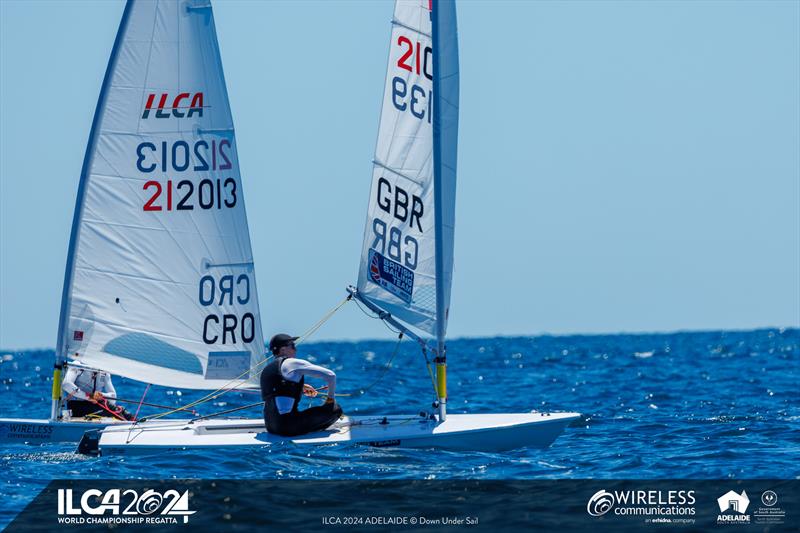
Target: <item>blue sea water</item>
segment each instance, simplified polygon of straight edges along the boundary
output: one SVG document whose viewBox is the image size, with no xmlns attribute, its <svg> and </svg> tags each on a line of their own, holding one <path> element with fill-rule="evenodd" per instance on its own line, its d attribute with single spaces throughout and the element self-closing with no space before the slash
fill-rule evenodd
<svg viewBox="0 0 800 533">
<path fill-rule="evenodd" d="M 7 445 L 0 449 L 1 492 L 0 527 L 9 522 L 51 478 L 238 478 L 387 479 L 700 478 L 800 478 L 800 329 L 769 329 L 743 332 L 726 331 L 635 335 L 553 336 L 451 340 L 448 345 L 449 413 L 476 412 L 578 411 L 583 414 L 548 450 L 523 449 L 502 453 L 474 453 L 339 446 L 308 448 L 285 446 L 250 451 L 192 452 L 134 458 L 93 458 L 73 454 L 74 445 Z M 406 414 L 431 409 L 432 388 L 421 353 L 413 342 L 403 341 L 389 367 L 395 341 L 303 343 L 299 354 L 335 370 L 339 377 L 340 402 L 350 414 Z M 53 354 L 49 349 L 0 353 L 0 417 L 48 417 Z M 185 405 L 203 394 L 194 391 L 151 387 L 145 401 L 172 406 Z M 198 409 L 204 414 L 258 401 L 255 395 L 236 391 Z M 115 378 L 119 398 L 139 399 L 145 386 L 127 379 Z M 261 410 L 253 409 L 240 415 L 258 418 Z"/>
</svg>

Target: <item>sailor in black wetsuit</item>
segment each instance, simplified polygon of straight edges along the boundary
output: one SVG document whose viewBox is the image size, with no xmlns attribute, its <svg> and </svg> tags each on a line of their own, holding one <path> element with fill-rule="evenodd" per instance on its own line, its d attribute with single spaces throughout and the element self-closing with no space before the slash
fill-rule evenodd
<svg viewBox="0 0 800 533">
<path fill-rule="evenodd" d="M 277 334 L 270 341 L 270 349 L 275 357 L 263 370 L 260 377 L 261 394 L 264 401 L 264 415 L 266 427 L 269 432 L 284 436 L 295 436 L 325 429 L 338 420 L 343 413 L 341 408 L 335 401 L 336 374 L 330 370 L 296 358 L 295 338 L 285 334 Z M 323 405 L 299 411 L 298 408 L 302 395 L 314 397 L 318 394 L 313 387 L 304 383 L 304 376 L 324 379 L 327 383 L 327 399 Z"/>
</svg>

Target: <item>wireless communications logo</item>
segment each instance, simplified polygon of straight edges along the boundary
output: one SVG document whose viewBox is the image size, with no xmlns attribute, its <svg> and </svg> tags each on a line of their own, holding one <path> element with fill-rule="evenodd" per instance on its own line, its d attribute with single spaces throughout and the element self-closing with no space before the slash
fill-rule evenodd
<svg viewBox="0 0 800 533">
<path fill-rule="evenodd" d="M 182 517 L 182 523 L 188 523 L 189 516 L 197 512 L 189 509 L 189 491 L 180 492 L 170 489 L 161 493 L 151 489 L 140 494 L 134 489 L 112 489 L 104 491 L 93 489 L 85 490 L 77 499 L 72 489 L 58 489 L 58 524 L 124 524 L 159 525 L 178 524 L 178 518 Z"/>
<path fill-rule="evenodd" d="M 599 490 L 590 497 L 586 508 L 589 515 L 599 517 L 607 514 L 619 517 L 643 517 L 645 523 L 671 523 L 690 524 L 694 523 L 695 507 L 695 490 L 617 490 L 613 491 Z"/>
<path fill-rule="evenodd" d="M 587 512 L 593 516 L 600 516 L 605 514 L 613 507 L 614 501 L 614 496 L 610 493 L 604 490 L 600 490 L 591 497 L 587 505 Z"/>
</svg>

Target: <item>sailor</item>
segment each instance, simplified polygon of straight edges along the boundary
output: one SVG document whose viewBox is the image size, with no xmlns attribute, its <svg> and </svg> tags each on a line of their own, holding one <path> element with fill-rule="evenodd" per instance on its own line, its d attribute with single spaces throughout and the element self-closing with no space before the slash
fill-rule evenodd
<svg viewBox="0 0 800 533">
<path fill-rule="evenodd" d="M 325 429 L 338 420 L 343 413 L 342 409 L 335 401 L 336 374 L 332 371 L 296 357 L 297 352 L 295 342 L 299 338 L 284 334 L 276 334 L 270 341 L 269 347 L 275 359 L 268 363 L 262 372 L 260 378 L 261 394 L 264 401 L 264 415 L 266 428 L 269 432 L 284 436 L 295 436 Z M 304 382 L 306 376 L 325 380 L 327 384 L 327 398 L 323 405 L 309 408 L 301 411 L 298 409 L 302 395 L 315 398 L 319 391 Z"/>
<path fill-rule="evenodd" d="M 102 371 L 69 366 L 62 383 L 62 390 L 67 396 L 67 407 L 73 417 L 83 417 L 89 415 L 96 415 L 102 417 L 111 417 L 123 420 L 134 420 L 133 416 L 122 407 L 116 405 L 116 392 L 109 373 Z"/>
</svg>

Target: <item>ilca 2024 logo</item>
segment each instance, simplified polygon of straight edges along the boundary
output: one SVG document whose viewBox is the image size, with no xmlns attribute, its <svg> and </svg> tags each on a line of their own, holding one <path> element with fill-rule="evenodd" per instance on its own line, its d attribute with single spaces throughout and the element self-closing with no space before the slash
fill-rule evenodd
<svg viewBox="0 0 800 533">
<path fill-rule="evenodd" d="M 188 489 L 181 493 L 173 488 L 162 493 L 151 489 L 140 494 L 134 489 L 111 489 L 107 490 L 87 489 L 77 498 L 73 493 L 73 489 L 58 489 L 58 524 L 128 524 L 159 525 L 178 524 L 178 518 L 182 517 L 183 523 L 187 523 L 189 516 L 197 512 L 189 509 L 189 493 Z"/>
</svg>

